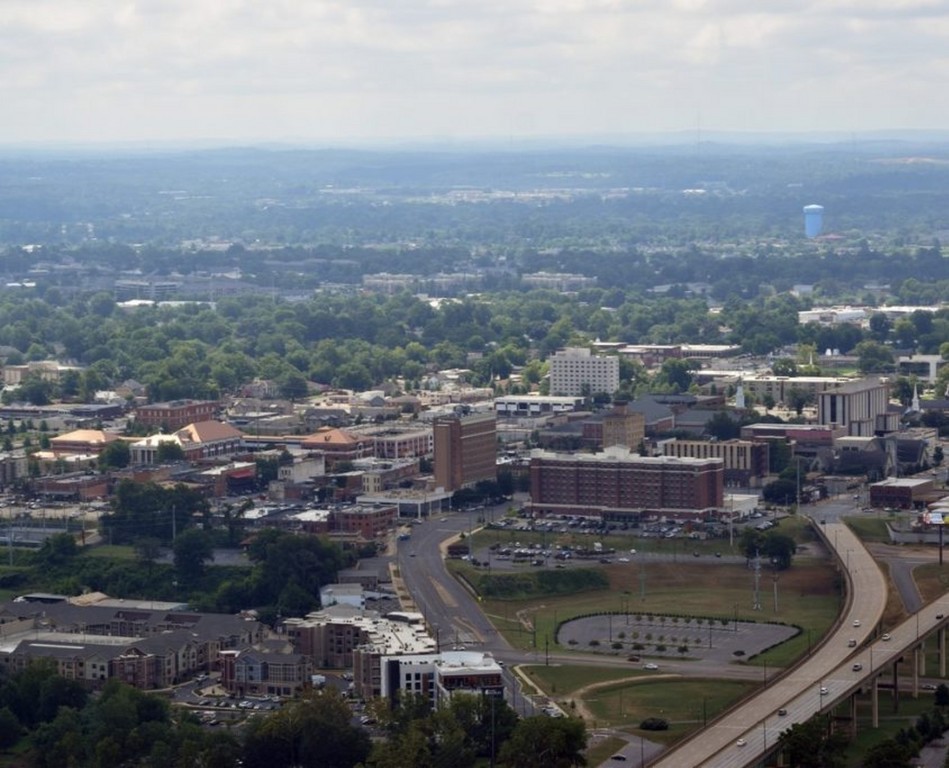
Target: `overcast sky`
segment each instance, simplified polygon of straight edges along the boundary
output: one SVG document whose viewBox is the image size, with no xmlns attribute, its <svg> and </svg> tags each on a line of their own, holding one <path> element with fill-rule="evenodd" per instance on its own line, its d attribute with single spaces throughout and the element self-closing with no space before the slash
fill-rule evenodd
<svg viewBox="0 0 949 768">
<path fill-rule="evenodd" d="M 811 132 L 949 128 L 949 0 L 466 0 L 0 0 L 0 143 L 220 140 L 225 142 L 303 140 L 330 143 L 352 140 L 614 136 L 673 131 Z"/>
</svg>

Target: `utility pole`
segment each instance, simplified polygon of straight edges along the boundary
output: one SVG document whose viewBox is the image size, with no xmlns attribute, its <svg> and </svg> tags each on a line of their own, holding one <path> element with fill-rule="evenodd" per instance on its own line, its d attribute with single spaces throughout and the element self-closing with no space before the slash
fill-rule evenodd
<svg viewBox="0 0 949 768">
<path fill-rule="evenodd" d="M 760 554 L 756 549 L 756 554 L 754 570 L 753 610 L 761 610 L 759 586 L 760 584 L 761 569 Z"/>
</svg>

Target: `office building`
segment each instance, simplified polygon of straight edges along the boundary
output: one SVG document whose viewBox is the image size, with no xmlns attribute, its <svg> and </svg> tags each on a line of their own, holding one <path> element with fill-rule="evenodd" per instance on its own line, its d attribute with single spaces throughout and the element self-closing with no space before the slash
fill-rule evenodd
<svg viewBox="0 0 949 768">
<path fill-rule="evenodd" d="M 823 425 L 837 425 L 846 429 L 849 436 L 869 437 L 879 434 L 895 431 L 898 427 L 899 413 L 889 411 L 888 387 L 885 381 L 879 378 L 866 378 L 841 384 L 818 394 L 818 422 Z"/>
</svg>

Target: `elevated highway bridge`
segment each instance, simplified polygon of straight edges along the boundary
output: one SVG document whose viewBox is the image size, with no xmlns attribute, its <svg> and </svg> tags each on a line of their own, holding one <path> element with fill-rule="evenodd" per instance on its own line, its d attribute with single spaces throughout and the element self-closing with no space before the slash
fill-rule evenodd
<svg viewBox="0 0 949 768">
<path fill-rule="evenodd" d="M 879 716 L 878 689 L 890 676 L 898 697 L 897 675 L 900 664 L 910 664 L 916 690 L 923 663 L 925 642 L 934 637 L 939 653 L 939 675 L 946 675 L 945 633 L 949 615 L 949 596 L 925 607 L 884 636 L 878 634 L 887 596 L 887 582 L 875 561 L 853 532 L 841 522 L 829 522 L 817 526 L 827 546 L 831 549 L 848 581 L 848 600 L 842 615 L 830 635 L 803 661 L 755 695 L 723 714 L 709 725 L 650 763 L 653 768 L 682 768 L 686 766 L 706 766 L 718 768 L 740 768 L 760 763 L 763 757 L 775 750 L 781 733 L 793 725 L 850 701 L 851 720 L 855 727 L 856 693 L 869 690 L 873 709 L 874 726 Z"/>
</svg>

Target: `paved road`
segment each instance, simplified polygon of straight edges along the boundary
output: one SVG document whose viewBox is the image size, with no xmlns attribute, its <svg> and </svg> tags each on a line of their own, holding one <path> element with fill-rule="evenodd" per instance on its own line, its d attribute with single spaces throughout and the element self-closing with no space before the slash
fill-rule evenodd
<svg viewBox="0 0 949 768">
<path fill-rule="evenodd" d="M 882 618 L 886 597 L 886 581 L 872 557 L 855 535 L 842 523 L 826 521 L 836 519 L 837 513 L 829 510 L 822 518 L 821 526 L 828 545 L 836 550 L 841 560 L 848 567 L 852 584 L 851 601 L 835 631 L 803 664 L 755 696 L 742 703 L 708 727 L 662 756 L 654 765 L 658 768 L 681 768 L 687 766 L 743 767 L 756 761 L 791 723 L 806 720 L 852 685 L 853 680 L 831 677 L 848 659 L 852 652 L 847 640 L 852 638 L 860 645 L 864 644 Z M 782 707 L 789 711 L 783 716 L 776 714 Z"/>
</svg>

